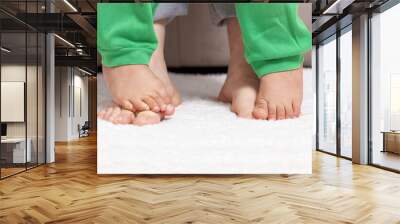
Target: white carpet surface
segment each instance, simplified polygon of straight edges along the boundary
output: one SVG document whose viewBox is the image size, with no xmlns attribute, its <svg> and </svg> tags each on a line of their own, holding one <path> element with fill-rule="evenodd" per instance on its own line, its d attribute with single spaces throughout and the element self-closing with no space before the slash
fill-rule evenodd
<svg viewBox="0 0 400 224">
<path fill-rule="evenodd" d="M 226 75 L 198 76 L 194 75 L 170 75 L 183 96 L 183 104 L 177 108 L 174 116 L 157 125 L 144 126 L 140 127 L 131 125 L 117 125 L 98 119 L 98 138 L 97 169 L 99 174 L 275 174 L 279 173 L 294 174 L 311 174 L 312 164 L 313 96 L 311 85 L 311 70 L 305 70 L 305 80 L 304 87 L 305 93 L 301 117 L 297 119 L 278 121 L 268 121 L 241 119 L 236 117 L 229 109 L 229 105 L 215 101 Z M 101 75 L 98 76 L 98 94 L 99 109 L 110 100 Z"/>
</svg>

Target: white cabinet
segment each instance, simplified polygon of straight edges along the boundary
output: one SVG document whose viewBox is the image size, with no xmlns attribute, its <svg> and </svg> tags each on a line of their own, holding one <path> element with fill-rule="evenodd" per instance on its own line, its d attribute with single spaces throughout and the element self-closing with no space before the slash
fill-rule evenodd
<svg viewBox="0 0 400 224">
<path fill-rule="evenodd" d="M 25 143 L 25 138 L 6 138 L 8 139 L 3 139 L 1 140 L 2 148 L 2 152 L 8 152 L 9 158 L 5 158 L 7 162 L 17 163 L 21 163 L 30 162 L 32 161 L 32 142 L 30 138 L 29 137 Z M 25 150 L 25 146 L 27 142 L 26 152 Z M 11 154 L 12 156 L 12 162 L 11 159 Z"/>
</svg>

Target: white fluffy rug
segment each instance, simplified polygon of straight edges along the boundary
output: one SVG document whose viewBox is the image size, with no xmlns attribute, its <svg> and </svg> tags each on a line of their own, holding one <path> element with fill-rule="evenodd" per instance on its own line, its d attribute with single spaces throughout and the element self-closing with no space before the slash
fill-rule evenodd
<svg viewBox="0 0 400 224">
<path fill-rule="evenodd" d="M 170 75 L 183 96 L 183 104 L 177 108 L 174 116 L 157 125 L 144 126 L 140 127 L 131 125 L 115 125 L 102 120 L 98 120 L 98 151 L 97 155 L 98 161 L 97 169 L 99 174 L 268 174 L 272 173 L 303 174 L 311 173 L 312 161 L 313 96 L 311 85 L 311 70 L 305 70 L 305 97 L 302 108 L 302 116 L 298 119 L 278 121 L 269 121 L 241 119 L 236 117 L 229 109 L 229 105 L 214 100 L 225 79 L 225 75 L 198 76 L 194 75 Z M 99 108 L 110 100 L 101 75 L 98 76 L 98 96 Z"/>
</svg>

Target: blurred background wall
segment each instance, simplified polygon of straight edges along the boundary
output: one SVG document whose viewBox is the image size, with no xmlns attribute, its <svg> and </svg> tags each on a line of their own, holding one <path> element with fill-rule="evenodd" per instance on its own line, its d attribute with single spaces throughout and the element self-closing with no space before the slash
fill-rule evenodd
<svg viewBox="0 0 400 224">
<path fill-rule="evenodd" d="M 165 54 L 167 65 L 170 67 L 216 67 L 227 66 L 229 57 L 228 39 L 227 37 L 226 26 L 216 27 L 212 22 L 209 13 L 208 4 L 190 4 L 189 8 L 189 12 L 187 16 L 178 17 L 173 20 L 167 27 Z M 311 26 L 312 7 L 311 3 L 301 3 L 299 9 L 299 14 L 311 32 Z M 304 67 L 311 67 L 311 52 L 309 52 L 305 58 Z"/>
</svg>

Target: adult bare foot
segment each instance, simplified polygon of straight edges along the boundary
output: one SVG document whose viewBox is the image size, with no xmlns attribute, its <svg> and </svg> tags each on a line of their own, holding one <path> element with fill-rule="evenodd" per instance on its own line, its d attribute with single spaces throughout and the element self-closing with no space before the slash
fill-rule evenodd
<svg viewBox="0 0 400 224">
<path fill-rule="evenodd" d="M 162 20 L 154 23 L 154 28 L 158 41 L 158 45 L 152 56 L 150 61 L 149 66 L 152 71 L 163 83 L 166 89 L 167 93 L 171 98 L 171 105 L 169 105 L 163 113 L 159 112 L 149 111 L 145 111 L 138 113 L 134 123 L 132 124 L 141 125 L 154 124 L 158 123 L 163 120 L 164 116 L 169 116 L 173 114 L 175 109 L 181 102 L 181 98 L 179 93 L 171 81 L 168 75 L 167 67 L 165 62 L 164 53 L 165 32 L 166 20 Z"/>
<path fill-rule="evenodd" d="M 280 72 L 266 75 L 260 79 L 260 85 L 255 108 L 253 114 L 255 118 L 259 119 L 278 120 L 298 117 L 301 112 L 301 106 L 303 95 L 303 67 L 295 70 Z"/>
<path fill-rule="evenodd" d="M 227 25 L 230 53 L 230 57 L 228 69 L 228 76 L 219 94 L 218 99 L 222 101 L 231 103 L 231 110 L 240 117 L 247 118 L 252 118 L 252 114 L 257 94 L 257 90 L 259 85 L 259 81 L 252 69 L 245 59 L 244 55 L 244 51 L 239 24 L 236 18 L 232 18 L 227 21 Z"/>
<path fill-rule="evenodd" d="M 170 79 L 168 73 L 164 55 L 165 33 L 165 29 L 167 24 L 167 20 L 161 20 L 154 23 L 154 29 L 157 37 L 158 43 L 157 49 L 154 52 L 151 58 L 149 65 L 150 68 L 153 72 L 163 83 L 166 89 L 168 95 L 171 96 L 171 104 L 176 107 L 181 103 L 181 97 L 179 93 Z"/>
<path fill-rule="evenodd" d="M 132 124 L 140 126 L 160 123 L 163 120 L 165 116 L 169 116 L 173 114 L 176 106 L 178 106 L 181 102 L 180 96 L 173 85 L 169 78 L 164 58 L 163 50 L 164 46 L 165 24 L 161 23 L 155 23 L 154 26 L 157 37 L 159 43 L 157 48 L 153 54 L 149 64 L 149 67 L 152 72 L 163 84 L 167 93 L 171 98 L 171 104 L 166 106 L 164 111 L 141 111 L 136 113 L 136 117 L 132 112 L 133 119 L 129 120 L 131 125 Z M 107 108 L 99 113 L 99 117 L 108 121 L 119 124 L 117 121 L 121 120 L 126 121 L 125 117 L 125 113 L 121 113 L 117 110 L 123 111 L 118 108 L 113 107 L 111 108 Z"/>
<path fill-rule="evenodd" d="M 116 105 L 112 105 L 105 108 L 98 112 L 98 118 L 111 122 L 115 124 L 131 124 L 133 123 L 135 118 L 135 114 L 131 111 L 123 109 L 121 109 L 121 107 Z"/>
<path fill-rule="evenodd" d="M 115 67 L 110 68 L 103 65 L 104 78 L 110 93 L 115 103 L 123 108 L 134 112 L 138 111 L 151 110 L 156 112 L 165 111 L 166 107 L 171 102 L 171 98 L 168 94 L 161 80 L 156 76 L 154 74 L 147 65 L 126 65 Z"/>
</svg>

